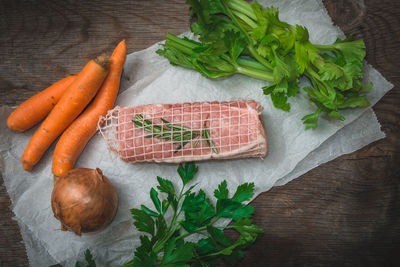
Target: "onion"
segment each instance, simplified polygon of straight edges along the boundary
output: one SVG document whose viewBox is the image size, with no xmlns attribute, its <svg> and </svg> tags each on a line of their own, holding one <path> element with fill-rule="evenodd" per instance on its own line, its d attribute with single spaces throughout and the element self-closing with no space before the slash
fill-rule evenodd
<svg viewBox="0 0 400 267">
<path fill-rule="evenodd" d="M 69 230 L 78 235 L 89 232 L 97 231 L 106 227 L 114 219 L 118 206 L 118 196 L 111 182 L 104 176 L 99 168 L 95 169 L 79 168 L 71 170 L 59 179 L 54 186 L 51 199 L 52 208 L 54 215 L 61 223 L 61 230 L 65 231 Z"/>
</svg>

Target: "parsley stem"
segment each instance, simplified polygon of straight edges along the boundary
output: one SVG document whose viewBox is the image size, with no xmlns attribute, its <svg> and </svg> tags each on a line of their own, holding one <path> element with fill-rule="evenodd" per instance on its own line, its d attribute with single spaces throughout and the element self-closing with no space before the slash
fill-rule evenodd
<svg viewBox="0 0 400 267">
<path fill-rule="evenodd" d="M 214 217 L 207 225 L 200 227 L 194 231 L 192 232 L 187 232 L 177 237 L 176 240 L 183 238 L 184 238 L 193 234 L 198 233 L 202 231 L 208 230 L 207 229 L 207 227 L 212 225 L 221 218 L 217 217 Z"/>
<path fill-rule="evenodd" d="M 156 243 L 153 250 L 156 254 L 157 253 L 163 248 L 164 244 L 171 236 L 176 230 L 179 225 L 180 224 L 175 222 L 178 218 L 180 214 L 180 211 L 177 215 L 177 210 L 179 207 L 180 202 L 183 196 L 184 196 L 183 192 L 185 187 L 185 184 L 183 184 L 177 199 L 177 209 L 174 209 L 174 212 L 171 221 L 171 223 L 167 229 L 167 231 L 166 231 L 168 234 L 158 241 Z M 173 231 L 171 231 L 172 227 L 174 228 Z"/>
<path fill-rule="evenodd" d="M 187 237 L 193 234 L 198 233 L 202 231 L 205 231 L 207 228 L 207 226 L 202 226 L 204 227 L 201 227 L 192 232 L 187 232 L 177 237 L 176 240 Z"/>
<path fill-rule="evenodd" d="M 166 232 L 169 233 L 165 236 L 154 245 L 153 250 L 154 253 L 157 254 L 163 249 L 165 242 L 167 242 L 170 238 L 175 232 L 179 226 L 179 223 L 176 223 L 175 222 L 171 223 L 171 226 L 174 225 L 173 229 L 172 229 L 169 231 Z"/>
<path fill-rule="evenodd" d="M 217 256 L 221 254 L 223 250 L 224 249 L 220 250 L 217 252 L 201 256 L 200 257 L 200 258 L 204 258 Z"/>
</svg>

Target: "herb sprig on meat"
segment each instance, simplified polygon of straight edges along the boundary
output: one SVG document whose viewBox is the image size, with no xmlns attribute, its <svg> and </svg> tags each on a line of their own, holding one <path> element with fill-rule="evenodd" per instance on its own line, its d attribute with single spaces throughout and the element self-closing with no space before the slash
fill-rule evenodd
<svg viewBox="0 0 400 267">
<path fill-rule="evenodd" d="M 174 140 L 173 144 L 179 145 L 175 152 L 177 152 L 189 142 L 196 139 L 193 147 L 197 146 L 199 142 L 201 137 L 208 146 L 212 149 L 214 153 L 218 154 L 218 150 L 215 145 L 211 138 L 209 130 L 206 127 L 206 123 L 204 123 L 204 128 L 201 132 L 199 131 L 195 131 L 187 127 L 175 124 L 172 124 L 168 121 L 162 118 L 160 119 L 165 125 L 157 125 L 149 120 L 144 118 L 142 114 L 136 114 L 135 119 L 131 121 L 138 127 L 142 128 L 146 131 L 152 133 L 152 134 L 144 136 L 147 138 L 155 138 L 167 140 Z"/>
</svg>

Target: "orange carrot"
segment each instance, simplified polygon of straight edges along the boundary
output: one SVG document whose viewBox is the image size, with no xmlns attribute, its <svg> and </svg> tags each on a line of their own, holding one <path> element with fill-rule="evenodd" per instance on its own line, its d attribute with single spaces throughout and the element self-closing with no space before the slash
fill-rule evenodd
<svg viewBox="0 0 400 267">
<path fill-rule="evenodd" d="M 75 80 L 70 86 L 53 109 L 34 134 L 23 154 L 21 159 L 22 165 L 25 170 L 31 170 L 35 164 L 39 161 L 45 152 L 56 138 L 65 130 L 82 111 L 96 94 L 107 74 L 108 62 L 108 58 L 104 56 L 100 56 L 95 60 L 90 60 L 78 75 Z"/>
<path fill-rule="evenodd" d="M 63 94 L 68 88 L 75 79 L 76 78 L 75 74 L 64 78 L 58 81 L 44 90 L 33 96 L 18 106 L 9 116 L 7 120 L 7 125 L 12 131 L 19 132 L 23 132 L 29 129 L 44 119 L 49 113 L 57 103 Z"/>
<path fill-rule="evenodd" d="M 56 146 L 53 156 L 52 172 L 56 176 L 62 176 L 74 167 L 75 162 L 92 136 L 95 134 L 100 115 L 101 116 L 105 116 L 108 110 L 113 108 L 119 90 L 121 74 L 126 57 L 126 46 L 125 39 L 118 44 L 110 58 L 109 72 L 101 88 L 93 101 L 88 107 L 67 129 L 61 136 Z"/>
</svg>

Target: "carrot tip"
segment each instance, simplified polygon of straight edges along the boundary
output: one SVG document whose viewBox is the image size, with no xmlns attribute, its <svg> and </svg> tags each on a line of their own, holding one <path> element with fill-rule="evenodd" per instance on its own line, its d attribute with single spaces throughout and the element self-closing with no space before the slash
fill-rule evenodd
<svg viewBox="0 0 400 267">
<path fill-rule="evenodd" d="M 29 171 L 31 171 L 33 167 L 33 165 L 29 163 L 25 162 L 22 162 L 22 166 L 24 170 Z"/>
</svg>

